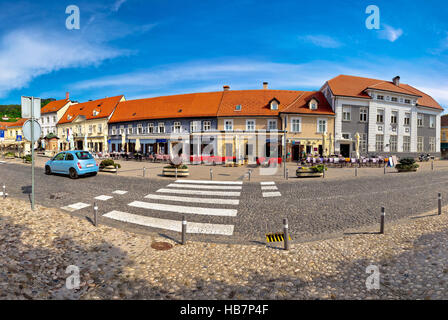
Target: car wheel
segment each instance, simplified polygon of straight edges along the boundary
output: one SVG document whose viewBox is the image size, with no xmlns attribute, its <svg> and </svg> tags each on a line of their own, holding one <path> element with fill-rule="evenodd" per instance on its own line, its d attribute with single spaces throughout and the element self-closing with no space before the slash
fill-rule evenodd
<svg viewBox="0 0 448 320">
<path fill-rule="evenodd" d="M 78 178 L 78 174 L 76 170 L 74 168 L 70 168 L 69 173 L 70 178 L 72 179 L 76 179 Z"/>
<path fill-rule="evenodd" d="M 47 175 L 51 175 L 52 171 L 51 173 L 51 168 L 49 166 L 45 166 L 45 174 Z"/>
</svg>

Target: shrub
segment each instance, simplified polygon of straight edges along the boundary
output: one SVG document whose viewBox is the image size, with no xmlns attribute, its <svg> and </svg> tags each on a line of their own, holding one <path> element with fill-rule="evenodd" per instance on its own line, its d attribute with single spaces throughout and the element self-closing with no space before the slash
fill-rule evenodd
<svg viewBox="0 0 448 320">
<path fill-rule="evenodd" d="M 399 162 L 402 165 L 412 165 L 416 163 L 415 159 L 411 158 L 402 158 L 404 159 L 400 159 Z"/>
<path fill-rule="evenodd" d="M 399 164 L 395 165 L 398 170 L 402 170 L 409 171 L 417 169 L 419 166 L 420 165 L 416 163 L 415 159 L 411 158 L 404 158 L 399 160 Z"/>
<path fill-rule="evenodd" d="M 179 164 L 181 165 L 169 165 L 164 167 L 164 168 L 171 169 L 177 168 L 178 169 L 188 169 L 188 166 L 186 165 Z"/>
<path fill-rule="evenodd" d="M 14 158 L 15 154 L 12 152 L 7 152 L 6 151 L 5 156 L 13 156 Z"/>
<path fill-rule="evenodd" d="M 27 155 L 21 158 L 23 159 L 27 162 L 32 162 L 32 156 L 31 155 Z"/>
<path fill-rule="evenodd" d="M 329 170 L 328 169 L 325 165 L 321 164 L 317 165 L 310 168 L 315 172 L 317 172 L 321 173 L 325 170 Z"/>
<path fill-rule="evenodd" d="M 115 166 L 113 167 L 118 166 L 116 167 L 121 168 L 121 165 L 117 163 L 115 163 L 113 159 L 104 159 L 106 160 L 102 160 L 100 164 L 100 168 L 103 168 L 109 166 Z"/>
</svg>

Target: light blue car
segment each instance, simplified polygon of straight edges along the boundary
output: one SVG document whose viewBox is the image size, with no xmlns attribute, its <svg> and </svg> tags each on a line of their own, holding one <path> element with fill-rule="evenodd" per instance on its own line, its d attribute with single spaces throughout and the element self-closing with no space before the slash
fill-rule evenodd
<svg viewBox="0 0 448 320">
<path fill-rule="evenodd" d="M 81 175 L 95 175 L 98 173 L 99 169 L 98 165 L 92 155 L 87 151 L 83 151 L 80 150 L 76 151 L 67 151 L 59 153 L 45 164 L 45 172 L 48 176 L 53 173 L 67 174 L 73 179 L 77 179 Z"/>
</svg>

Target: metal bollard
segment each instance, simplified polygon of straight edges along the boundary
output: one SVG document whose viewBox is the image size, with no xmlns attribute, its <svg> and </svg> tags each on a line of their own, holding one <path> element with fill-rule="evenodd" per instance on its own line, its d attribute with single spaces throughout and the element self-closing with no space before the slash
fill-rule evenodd
<svg viewBox="0 0 448 320">
<path fill-rule="evenodd" d="M 434 170 L 434 160 L 432 160 L 431 163 L 431 170 Z"/>
<path fill-rule="evenodd" d="M 175 171 L 175 177 L 177 180 L 177 171 L 178 171 L 176 166 Z"/>
<path fill-rule="evenodd" d="M 186 236 L 187 222 L 184 214 L 182 221 L 182 245 L 185 245 L 186 243 Z"/>
<path fill-rule="evenodd" d="M 288 219 L 286 218 L 283 219 L 284 237 L 284 250 L 289 250 L 289 242 Z"/>
<path fill-rule="evenodd" d="M 323 173 L 322 177 L 325 178 L 325 175 L 326 167 L 324 167 L 323 172 Z"/>
<path fill-rule="evenodd" d="M 385 228 L 385 209 L 383 206 L 381 209 L 381 215 L 380 230 L 380 234 L 384 234 Z"/>
<path fill-rule="evenodd" d="M 288 180 L 289 176 L 289 169 L 287 169 L 286 172 L 286 180 Z"/>
<path fill-rule="evenodd" d="M 438 193 L 438 215 L 441 215 L 442 213 L 442 197 L 441 193 Z"/>
<path fill-rule="evenodd" d="M 94 202 L 94 208 L 93 206 L 94 212 L 94 226 L 97 227 L 98 225 L 98 207 L 96 202 Z"/>
<path fill-rule="evenodd" d="M 384 167 L 384 176 L 386 173 L 386 164 Z"/>
<path fill-rule="evenodd" d="M 143 167 L 143 177 L 145 177 L 146 169 L 147 168 Z"/>
<path fill-rule="evenodd" d="M 214 170 L 210 169 L 210 180 L 213 180 L 213 171 Z"/>
<path fill-rule="evenodd" d="M 252 180 L 251 179 L 251 171 L 249 168 L 248 173 L 248 181 Z"/>
<path fill-rule="evenodd" d="M 3 185 L 3 198 L 6 199 L 6 187 L 7 186 Z"/>
<path fill-rule="evenodd" d="M 115 164 L 116 173 L 115 171 L 116 175 L 118 175 L 118 164 Z"/>
<path fill-rule="evenodd" d="M 358 175 L 358 167 L 355 167 L 355 177 L 359 176 Z"/>
</svg>

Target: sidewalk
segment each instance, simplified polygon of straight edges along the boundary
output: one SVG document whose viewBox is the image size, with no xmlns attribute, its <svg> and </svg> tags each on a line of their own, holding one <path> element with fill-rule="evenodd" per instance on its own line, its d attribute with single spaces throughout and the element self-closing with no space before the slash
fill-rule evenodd
<svg viewBox="0 0 448 320">
<path fill-rule="evenodd" d="M 284 166 L 281 165 L 276 168 L 261 168 L 255 165 L 246 165 L 239 167 L 225 167 L 222 165 L 192 165 L 188 165 L 190 176 L 186 179 L 203 180 L 210 180 L 210 170 L 212 170 L 213 180 L 218 180 L 231 181 L 240 180 L 249 181 L 248 171 L 251 170 L 250 182 L 269 181 L 287 181 L 284 177 Z M 121 169 L 118 170 L 118 176 L 133 177 L 143 177 L 143 168 L 145 168 L 145 178 L 171 180 L 176 178 L 162 176 L 162 169 L 169 164 L 164 162 L 160 163 L 119 160 L 115 162 L 121 165 Z M 355 178 L 355 168 L 350 167 L 344 168 L 335 168 L 329 167 L 325 174 L 325 179 L 335 180 L 339 180 Z M 384 174 L 384 168 L 366 168 L 362 167 L 357 170 L 357 177 L 379 176 Z M 303 179 L 296 178 L 295 173 L 298 164 L 294 162 L 292 163 L 287 163 L 286 168 L 289 173 L 289 181 L 302 181 Z M 448 161 L 442 160 L 438 160 L 434 162 L 434 170 L 448 170 Z M 418 172 L 431 172 L 431 161 L 418 163 L 420 167 Z M 36 159 L 36 167 L 43 168 L 46 162 L 50 159 L 39 155 Z M 20 159 L 8 160 L 0 159 L 4 162 L 22 164 L 26 166 L 30 166 L 30 164 L 26 164 Z M 394 168 L 386 168 L 386 174 L 398 173 Z M 106 173 L 100 172 L 100 174 L 110 175 L 115 173 Z M 320 178 L 308 178 L 306 180 L 314 180 Z"/>
</svg>

